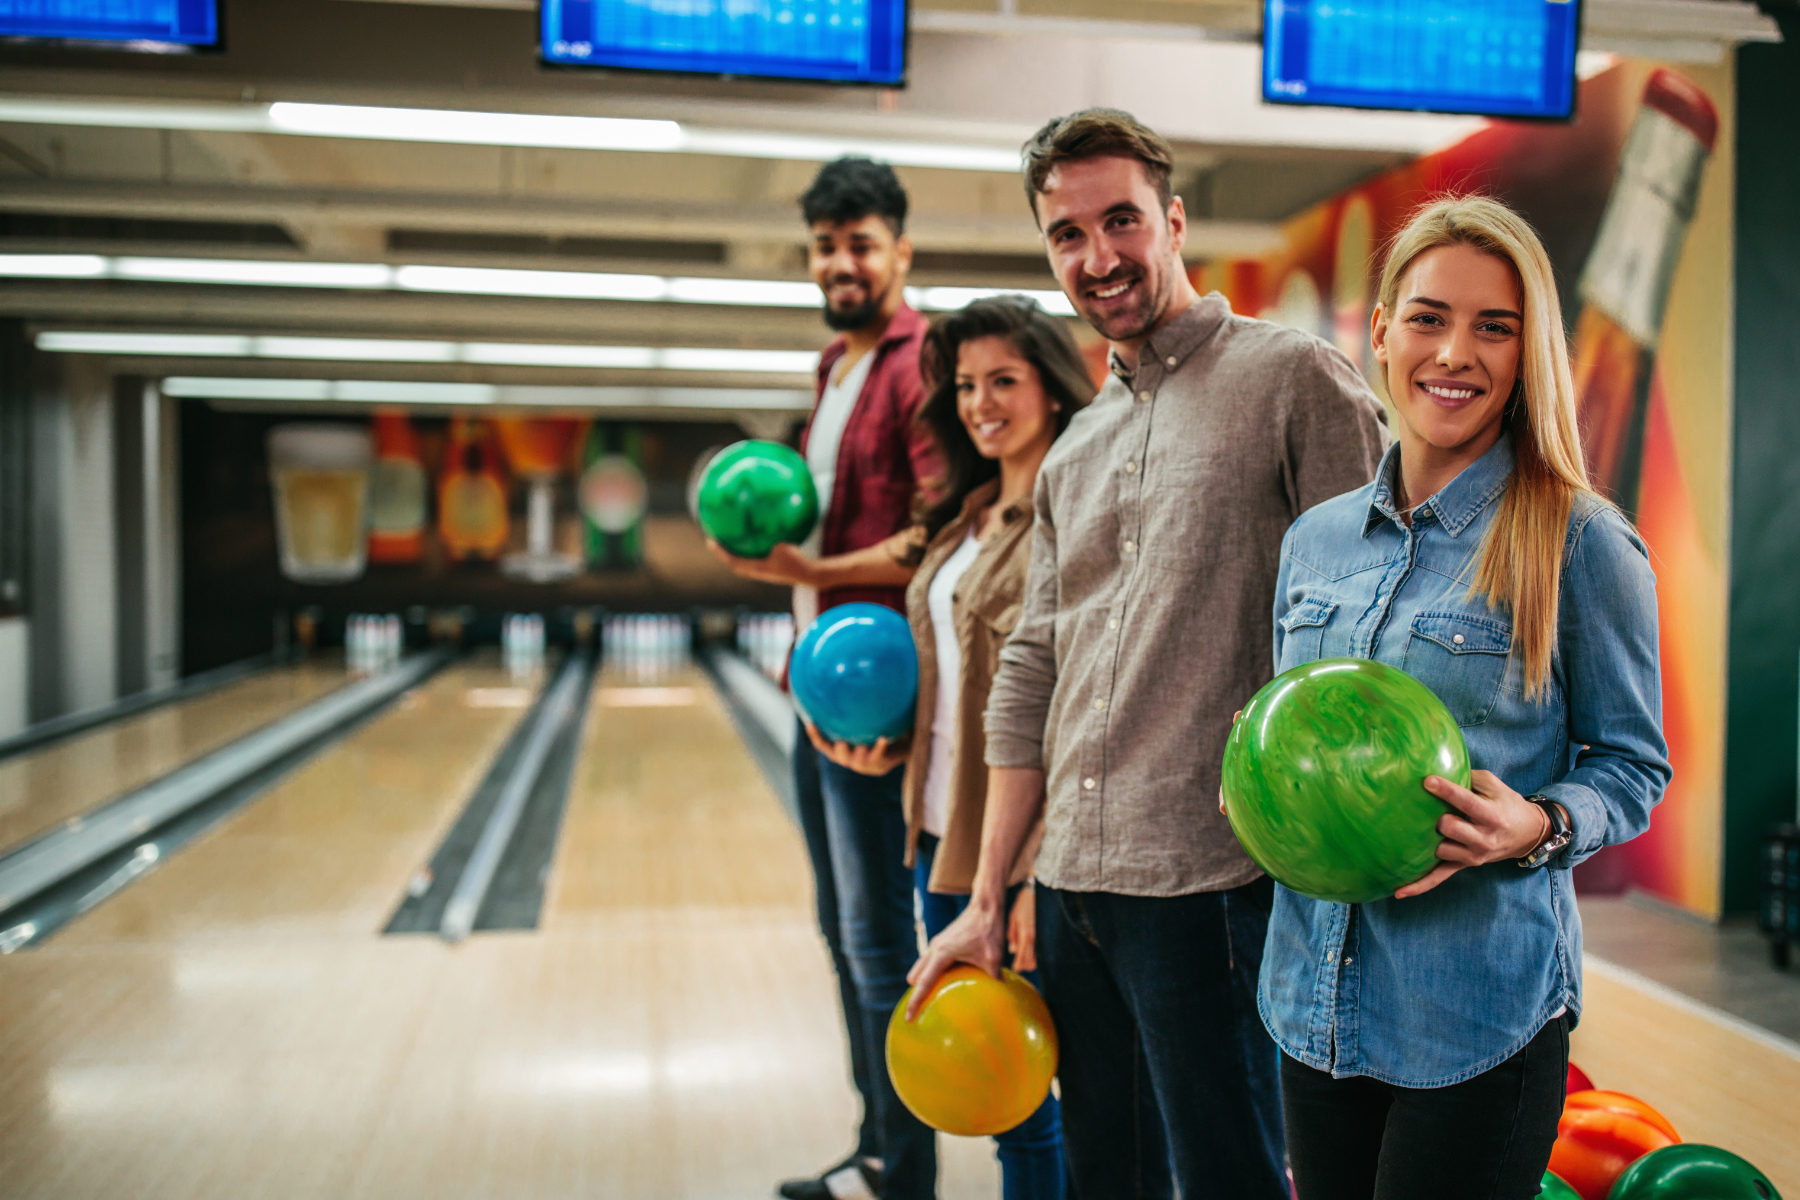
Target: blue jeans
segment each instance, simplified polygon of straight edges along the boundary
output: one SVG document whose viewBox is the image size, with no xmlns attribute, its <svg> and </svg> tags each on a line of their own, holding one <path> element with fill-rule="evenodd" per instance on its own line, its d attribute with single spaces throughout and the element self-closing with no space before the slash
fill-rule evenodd
<svg viewBox="0 0 1800 1200">
<path fill-rule="evenodd" d="M 814 876 L 819 924 L 833 960 L 849 1039 L 852 1074 L 864 1108 L 856 1153 L 882 1159 L 886 1177 L 884 1200 L 929 1200 L 936 1192 L 936 1135 L 906 1108 L 895 1093 L 885 1065 L 886 1024 L 907 986 L 905 977 L 918 955 L 910 873 L 904 865 L 905 825 L 901 791 L 903 768 L 881 777 L 868 777 L 835 765 L 816 751 L 801 728 L 794 752 L 796 799 Z"/>
<path fill-rule="evenodd" d="M 1038 885 L 1038 956 L 1046 1000 L 1058 1028 L 1065 1151 L 1074 1193 L 1087 1200 L 1112 1197 L 1163 1200 L 1179 1192 L 1183 1200 L 1287 1200 L 1278 1054 L 1257 1013 L 1256 988 L 1274 887 L 1267 878 L 1234 889 L 1163 898 L 1062 891 Z"/>
<path fill-rule="evenodd" d="M 1002 1200 L 1060 1200 L 1064 1193 L 1061 1122 L 1058 1101 L 1053 1093 L 1018 1127 L 994 1136 L 1003 1178 Z M 969 896 L 929 892 L 928 884 L 939 839 L 929 834 L 921 834 L 915 855 L 914 880 L 927 939 L 934 938 L 968 906 Z M 1042 988 L 1036 971 L 1022 973 L 1033 985 Z M 1007 896 L 1008 911 L 1019 889 L 1013 888 Z"/>
</svg>

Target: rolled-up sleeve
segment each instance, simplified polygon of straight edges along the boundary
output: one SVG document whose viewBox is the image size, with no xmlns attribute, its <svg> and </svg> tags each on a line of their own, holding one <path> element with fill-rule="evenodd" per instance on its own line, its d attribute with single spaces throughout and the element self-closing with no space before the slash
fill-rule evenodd
<svg viewBox="0 0 1800 1200">
<path fill-rule="evenodd" d="M 987 765 L 1002 768 L 1043 768 L 1045 729 L 1057 675 L 1055 636 L 1058 567 L 1056 530 L 1050 512 L 1047 475 L 1040 473 L 1034 495 L 1035 514 L 1029 570 L 1018 623 L 1001 651 L 984 719 Z"/>
<path fill-rule="evenodd" d="M 1607 508 L 1596 512 L 1578 528 L 1565 568 L 1559 616 L 1559 653 L 1568 703 L 1568 735 L 1577 750 L 1571 772 L 1539 793 L 1568 810 L 1573 835 L 1569 846 L 1549 864 L 1554 868 L 1570 868 L 1609 844 L 1622 843 L 1644 832 L 1672 777 L 1662 725 L 1662 703 L 1655 580 L 1644 545 L 1617 511 Z"/>
</svg>

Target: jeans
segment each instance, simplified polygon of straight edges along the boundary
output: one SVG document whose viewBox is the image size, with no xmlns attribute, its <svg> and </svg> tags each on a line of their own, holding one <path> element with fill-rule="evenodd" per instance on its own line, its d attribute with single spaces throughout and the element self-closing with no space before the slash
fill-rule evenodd
<svg viewBox="0 0 1800 1200">
<path fill-rule="evenodd" d="M 1163 898 L 1063 891 L 1038 884 L 1038 953 L 1044 993 L 1058 1030 L 1064 1141 L 1073 1193 L 1087 1200 L 1111 1198 L 1206 1200 L 1287 1200 L 1277 1052 L 1256 1011 L 1255 994 L 1274 885 L 1265 877 L 1235 889 Z"/>
<path fill-rule="evenodd" d="M 1409 1200 L 1446 1193 L 1446 1180 L 1456 1195 L 1474 1200 L 1526 1200 L 1537 1195 L 1557 1132 L 1567 1075 L 1569 1017 L 1552 1018 L 1519 1052 L 1488 1070 L 1458 1084 L 1428 1089 L 1405 1088 L 1362 1076 L 1335 1079 L 1284 1054 L 1281 1067 L 1286 1125 L 1297 1194 L 1305 1200 Z"/>
<path fill-rule="evenodd" d="M 1064 1193 L 1064 1175 L 1059 1104 L 1053 1093 L 1021 1125 L 994 1137 L 1002 1170 L 1002 1200 L 1060 1200 Z M 930 892 L 928 884 L 939 839 L 929 834 L 921 834 L 915 855 L 914 880 L 926 937 L 934 938 L 968 906 L 969 896 Z M 1022 973 L 1035 986 L 1042 987 L 1036 970 Z M 1013 888 L 1007 895 L 1008 912 L 1018 890 Z"/>
<path fill-rule="evenodd" d="M 794 750 L 796 797 L 815 882 L 819 924 L 834 963 L 850 1046 L 852 1075 L 864 1108 L 856 1153 L 884 1161 L 886 1200 L 928 1200 L 936 1193 L 935 1133 L 908 1110 L 895 1093 L 885 1065 L 886 1024 L 907 986 L 905 977 L 918 955 L 910 873 L 904 865 L 905 829 L 901 791 L 903 768 L 881 777 L 865 776 L 836 765 L 815 751 L 802 728 Z"/>
</svg>

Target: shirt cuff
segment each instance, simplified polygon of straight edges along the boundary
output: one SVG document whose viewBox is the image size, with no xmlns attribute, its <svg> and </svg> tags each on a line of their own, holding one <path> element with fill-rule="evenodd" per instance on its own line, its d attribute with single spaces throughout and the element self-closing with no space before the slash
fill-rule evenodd
<svg viewBox="0 0 1800 1200">
<path fill-rule="evenodd" d="M 985 757 L 986 765 L 992 768 L 1011 768 L 1044 769 L 1042 741 L 1022 736 L 988 730 L 987 735 Z"/>
<path fill-rule="evenodd" d="M 1599 794 L 1587 786 L 1566 780 L 1543 787 L 1536 796 L 1561 805 L 1568 814 L 1571 837 L 1568 845 L 1545 864 L 1548 869 L 1569 869 L 1591 856 L 1604 846 L 1608 820 L 1607 810 Z"/>
</svg>

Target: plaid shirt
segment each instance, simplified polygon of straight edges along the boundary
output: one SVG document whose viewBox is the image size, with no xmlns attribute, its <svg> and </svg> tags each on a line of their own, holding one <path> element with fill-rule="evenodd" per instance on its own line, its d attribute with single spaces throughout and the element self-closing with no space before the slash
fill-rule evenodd
<svg viewBox="0 0 1800 1200">
<path fill-rule="evenodd" d="M 911 524 L 914 501 L 921 491 L 929 491 L 943 472 L 933 435 L 917 420 L 926 397 L 919 371 L 920 350 L 928 324 L 923 315 L 903 304 L 889 321 L 840 441 L 834 489 L 826 507 L 820 554 L 827 556 L 858 550 L 888 538 Z M 869 601 L 905 612 L 905 587 L 840 587 L 820 594 L 820 611 L 852 601 Z M 815 404 L 847 348 L 841 336 L 823 350 L 818 369 Z M 812 424 L 810 417 L 799 448 L 804 455 Z"/>
</svg>

